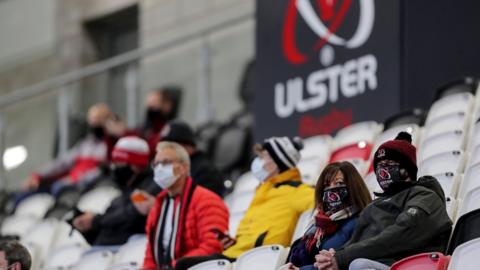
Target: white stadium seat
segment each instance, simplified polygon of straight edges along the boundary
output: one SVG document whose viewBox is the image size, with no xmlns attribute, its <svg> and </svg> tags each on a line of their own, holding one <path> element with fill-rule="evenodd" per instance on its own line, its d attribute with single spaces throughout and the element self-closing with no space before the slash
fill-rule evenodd
<svg viewBox="0 0 480 270">
<path fill-rule="evenodd" d="M 189 270 L 228 270 L 232 269 L 232 264 L 227 260 L 222 260 L 213 260 L 201 263 L 189 268 Z"/>
<path fill-rule="evenodd" d="M 334 138 L 333 147 L 333 151 L 345 146 L 353 144 L 362 141 L 369 143 L 373 143 L 376 137 L 382 129 L 382 125 L 379 124 L 374 121 L 367 121 L 365 122 L 361 122 L 353 124 L 344 128 L 339 131 Z"/>
<path fill-rule="evenodd" d="M 477 270 L 478 264 L 478 257 L 480 257 L 480 239 L 478 238 L 467 242 L 455 248 L 450 261 L 448 268 L 448 270 Z"/>
<path fill-rule="evenodd" d="M 369 190 L 371 194 L 372 198 L 374 198 L 374 192 L 377 193 L 382 193 L 383 191 L 380 186 L 378 182 L 376 177 L 375 172 L 370 172 L 364 179 L 365 183 Z"/>
<path fill-rule="evenodd" d="M 480 208 L 480 187 L 476 187 L 468 192 L 463 199 L 460 204 L 457 215 L 457 218 L 459 218 L 465 214 Z"/>
<path fill-rule="evenodd" d="M 135 263 L 142 266 L 144 258 L 147 244 L 147 240 L 146 236 L 141 238 L 130 241 L 125 244 L 121 246 L 118 252 L 115 257 L 115 265 L 118 265 L 128 263 Z"/>
<path fill-rule="evenodd" d="M 78 244 L 68 246 L 64 246 L 61 248 L 56 250 L 49 255 L 45 262 L 44 269 L 54 270 L 59 269 L 69 269 L 80 260 L 81 257 L 86 248 L 85 246 Z M 97 269 L 99 268 L 94 268 Z"/>
<path fill-rule="evenodd" d="M 108 270 L 139 270 L 143 264 L 139 264 L 135 262 L 129 262 L 131 263 L 126 263 L 116 264 L 109 267 Z"/>
<path fill-rule="evenodd" d="M 255 191 L 256 187 L 260 184 L 259 180 L 256 179 L 251 172 L 246 172 L 239 177 L 235 184 L 235 186 L 233 192 L 236 193 L 241 193 Z"/>
<path fill-rule="evenodd" d="M 20 216 L 30 216 L 34 217 L 38 219 L 42 219 L 50 208 L 53 206 L 55 200 L 51 195 L 44 193 L 35 194 L 26 198 L 21 202 L 20 202 L 15 211 L 15 215 Z"/>
<path fill-rule="evenodd" d="M 442 116 L 433 120 L 424 127 L 424 138 L 428 138 L 435 135 L 450 131 L 461 130 L 467 133 L 468 127 L 470 122 L 470 118 L 466 114 L 465 112 L 455 112 L 450 114 Z"/>
<path fill-rule="evenodd" d="M 237 194 L 238 193 L 232 193 L 230 199 L 230 209 L 229 209 L 231 213 L 244 212 L 248 209 L 253 198 L 255 194 L 255 190 L 250 192 L 246 192 Z"/>
<path fill-rule="evenodd" d="M 100 270 L 106 270 L 113 262 L 114 258 L 114 254 L 109 251 L 105 250 L 103 251 L 99 251 L 91 253 L 85 255 L 73 266 L 72 270 L 93 270 L 91 269 Z"/>
<path fill-rule="evenodd" d="M 2 223 L 1 230 L 1 234 L 4 235 L 16 235 L 22 237 L 32 228 L 38 223 L 40 222 L 38 219 L 31 216 L 20 216 L 12 215 L 14 216 L 10 216 L 6 217 Z"/>
<path fill-rule="evenodd" d="M 323 168 L 326 166 L 326 162 L 322 159 L 320 158 L 316 158 L 304 159 L 302 158 L 297 165 L 297 167 L 300 171 L 302 178 L 302 180 L 305 184 L 313 186 L 315 185 L 321 173 Z"/>
<path fill-rule="evenodd" d="M 444 192 L 446 197 L 451 197 L 456 198 L 458 190 L 460 180 L 460 176 L 455 174 L 451 172 L 444 172 L 446 173 L 442 173 L 434 175 L 432 176 L 437 179 L 441 186 Z"/>
<path fill-rule="evenodd" d="M 266 245 L 268 246 L 263 246 L 252 249 L 240 255 L 236 262 L 235 270 L 275 270 L 285 263 L 288 255 L 288 250 L 283 247 L 279 245 Z"/>
<path fill-rule="evenodd" d="M 458 198 L 462 198 L 471 190 L 475 188 L 480 186 L 479 175 L 480 177 L 480 163 L 474 164 L 476 165 L 471 166 L 467 169 L 461 182 L 457 196 Z"/>
<path fill-rule="evenodd" d="M 245 214 L 245 212 L 238 212 L 236 213 L 230 213 L 229 222 L 229 235 L 233 237 L 234 236 L 236 235 L 236 232 L 239 225 Z"/>
<path fill-rule="evenodd" d="M 120 190 L 110 186 L 103 186 L 94 189 L 88 192 L 81 197 L 77 205 L 78 209 L 84 212 L 93 212 L 99 214 L 103 214 L 106 210 L 110 204 L 112 200 L 119 196 L 121 194 Z"/>
<path fill-rule="evenodd" d="M 326 161 L 327 161 L 330 155 L 332 148 L 332 137 L 328 135 L 317 135 L 319 136 L 308 137 L 303 140 L 304 147 L 301 151 L 301 158 L 309 159 L 313 157 L 321 158 Z"/>
<path fill-rule="evenodd" d="M 48 219 L 43 221 L 39 223 L 26 233 L 22 239 L 21 238 L 22 242 L 31 243 L 35 245 L 38 249 L 38 257 L 41 264 L 43 264 L 44 260 L 51 251 L 51 245 L 57 231 L 58 226 L 58 222 L 52 219 Z"/>
<path fill-rule="evenodd" d="M 302 237 L 305 232 L 305 231 L 307 228 L 306 227 L 311 219 L 313 214 L 313 208 L 302 213 L 298 219 L 293 236 L 292 237 L 291 243 L 292 243 L 299 238 Z"/>
<path fill-rule="evenodd" d="M 440 153 L 457 150 L 464 150 L 466 145 L 466 133 L 460 130 L 453 131 L 449 131 L 439 134 L 435 135 L 424 140 L 418 150 L 418 160 L 421 161 Z"/>
<path fill-rule="evenodd" d="M 452 172 L 455 174 L 462 174 L 466 161 L 466 155 L 461 151 L 452 151 L 438 154 L 424 160 L 420 162 L 419 167 L 418 177 L 426 175 L 434 175 L 443 173 L 448 172 Z"/>
<path fill-rule="evenodd" d="M 460 93 L 456 94 L 450 95 L 436 101 L 431 107 L 428 113 L 426 123 L 427 124 L 436 119 L 449 114 L 457 112 L 465 112 L 468 116 L 473 109 L 474 101 L 474 96 L 470 93 Z"/>
</svg>

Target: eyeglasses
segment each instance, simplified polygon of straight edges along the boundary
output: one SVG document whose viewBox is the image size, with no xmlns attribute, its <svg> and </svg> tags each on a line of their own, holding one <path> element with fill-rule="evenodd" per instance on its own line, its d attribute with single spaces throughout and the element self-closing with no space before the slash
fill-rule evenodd
<svg viewBox="0 0 480 270">
<path fill-rule="evenodd" d="M 176 162 L 180 162 L 180 160 L 178 159 L 173 160 L 169 159 L 163 159 L 165 160 L 161 160 L 152 162 L 151 166 L 152 168 L 153 169 L 160 164 L 164 165 L 162 166 L 167 166 L 172 164 Z"/>
</svg>

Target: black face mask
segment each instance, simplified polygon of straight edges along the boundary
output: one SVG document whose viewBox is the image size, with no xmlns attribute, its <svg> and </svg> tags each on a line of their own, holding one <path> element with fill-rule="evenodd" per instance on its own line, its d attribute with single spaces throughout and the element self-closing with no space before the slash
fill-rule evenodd
<svg viewBox="0 0 480 270">
<path fill-rule="evenodd" d="M 134 174 L 134 173 L 133 169 L 129 166 L 128 165 L 124 165 L 122 166 L 118 166 L 113 168 L 112 171 L 113 176 L 115 181 L 120 187 L 124 187 Z"/>
<path fill-rule="evenodd" d="M 384 192 L 389 193 L 395 193 L 402 190 L 411 185 L 406 180 L 408 176 L 405 170 L 400 167 L 400 165 L 377 165 L 376 175 L 377 181 Z"/>
<path fill-rule="evenodd" d="M 105 134 L 104 128 L 101 126 L 91 126 L 89 132 L 95 136 L 95 138 L 99 139 L 100 140 L 104 138 Z"/>
<path fill-rule="evenodd" d="M 145 120 L 145 127 L 148 128 L 152 128 L 159 124 L 157 123 L 162 123 L 166 121 L 166 117 L 164 113 L 161 110 L 157 109 L 148 108 L 146 111 Z"/>
<path fill-rule="evenodd" d="M 323 209 L 326 215 L 331 215 L 350 206 L 351 204 L 347 187 L 345 186 L 339 186 L 337 187 L 329 188 L 324 190 L 323 195 Z"/>
</svg>

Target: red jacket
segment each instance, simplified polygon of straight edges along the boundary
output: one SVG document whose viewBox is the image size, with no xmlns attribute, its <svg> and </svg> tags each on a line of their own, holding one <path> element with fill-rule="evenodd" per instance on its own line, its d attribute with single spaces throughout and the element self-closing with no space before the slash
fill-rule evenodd
<svg viewBox="0 0 480 270">
<path fill-rule="evenodd" d="M 219 196 L 212 192 L 200 186 L 193 184 L 192 179 L 188 177 L 182 195 L 175 198 L 175 203 L 181 202 L 179 221 L 176 233 L 174 255 L 170 266 L 174 266 L 177 259 L 188 256 L 204 256 L 222 252 L 222 244 L 216 239 L 216 234 L 210 230 L 217 229 L 223 232 L 228 230 L 228 223 L 229 215 L 227 207 Z M 159 244 L 154 242 L 159 219 L 161 215 L 162 204 L 167 196 L 167 192 L 165 189 L 157 196 L 156 201 L 148 216 L 147 221 L 146 230 L 148 241 L 144 262 L 143 269 L 157 269 L 157 263 L 154 254 L 154 246 Z"/>
</svg>

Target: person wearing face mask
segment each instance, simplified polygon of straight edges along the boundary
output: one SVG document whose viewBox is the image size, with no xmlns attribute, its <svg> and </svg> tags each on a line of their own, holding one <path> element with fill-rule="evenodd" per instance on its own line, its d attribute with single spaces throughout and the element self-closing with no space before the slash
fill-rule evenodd
<svg viewBox="0 0 480 270">
<path fill-rule="evenodd" d="M 21 244 L 15 240 L 2 240 L 0 243 L 0 270 L 31 270 L 32 261 L 31 256 L 27 249 Z"/>
<path fill-rule="evenodd" d="M 382 270 L 390 269 L 390 265 L 403 258 L 416 254 L 426 252 L 443 252 L 447 244 L 452 226 L 452 223 L 446 211 L 445 195 L 440 185 L 436 179 L 430 176 L 424 176 L 417 179 L 416 149 L 411 143 L 411 135 L 402 131 L 394 140 L 388 141 L 381 145 L 375 153 L 374 158 L 374 167 L 377 179 L 384 192 L 376 195 L 380 198 L 375 200 L 360 214 L 356 227 L 350 240 L 341 249 L 322 250 L 316 257 L 315 268 L 330 270 L 360 270 L 367 269 Z"/>
<path fill-rule="evenodd" d="M 290 250 L 288 269 L 314 270 L 313 264 L 315 261 L 315 257 L 321 249 L 339 248 L 343 246 L 350 238 L 356 225 L 359 213 L 371 202 L 371 196 L 362 178 L 354 166 L 348 162 L 336 162 L 328 165 L 322 172 L 317 182 L 315 189 L 315 208 L 312 219 L 306 227 L 304 235 L 293 243 Z"/>
<path fill-rule="evenodd" d="M 226 249 L 223 253 L 205 257 L 199 257 L 185 258 L 178 261 L 176 269 L 183 270 L 202 262 L 214 259 L 225 259 L 233 261 L 246 251 L 259 246 L 274 244 L 289 246 L 298 218 L 305 211 L 314 207 L 314 189 L 302 183 L 300 172 L 296 166 L 300 158 L 300 151 L 303 146 L 299 138 L 291 139 L 287 137 L 271 137 L 262 144 L 255 145 L 254 149 L 257 155 L 251 166 L 251 172 L 259 181 L 259 185 L 255 192 L 254 197 L 237 230 L 235 239 L 225 234 L 221 237 Z"/>
<path fill-rule="evenodd" d="M 223 248 L 221 243 L 216 236 L 217 231 L 223 232 L 228 230 L 228 209 L 220 197 L 211 191 L 195 184 L 190 175 L 190 159 L 187 152 L 181 145 L 171 142 L 160 142 L 157 147 L 157 152 L 153 163 L 154 173 L 154 180 L 163 190 L 156 198 L 153 208 L 149 211 L 146 228 L 148 242 L 144 262 L 142 269 L 171 269 L 175 266 L 178 259 L 191 256 L 205 256 L 221 252 Z M 141 202 L 134 205 L 141 211 Z"/>
<path fill-rule="evenodd" d="M 108 164 L 109 158 L 109 154 L 115 143 L 116 138 L 108 133 L 104 127 L 109 120 L 114 116 L 108 106 L 104 104 L 95 104 L 88 110 L 87 119 L 89 127 L 89 134 L 66 153 L 34 173 L 29 178 L 25 180 L 21 192 L 16 195 L 16 205 L 25 198 L 37 192 L 48 192 L 57 195 L 66 187 L 86 185 L 102 175 L 98 165 Z"/>
<path fill-rule="evenodd" d="M 80 215 L 73 220 L 73 224 L 75 228 L 85 234 L 92 245 L 99 246 L 105 246 L 120 245 L 125 243 L 131 235 L 145 233 L 146 217 L 137 211 L 132 201 L 131 196 L 135 189 L 142 189 L 154 196 L 158 194 L 160 188 L 151 182 L 152 172 L 148 169 L 149 159 L 149 148 L 147 143 L 143 139 L 132 136 L 120 138 L 112 152 L 111 170 L 112 178 L 115 182 L 122 192 L 120 196 L 113 200 L 107 209 L 104 214 L 96 214 L 89 212 L 84 213 Z"/>
</svg>

